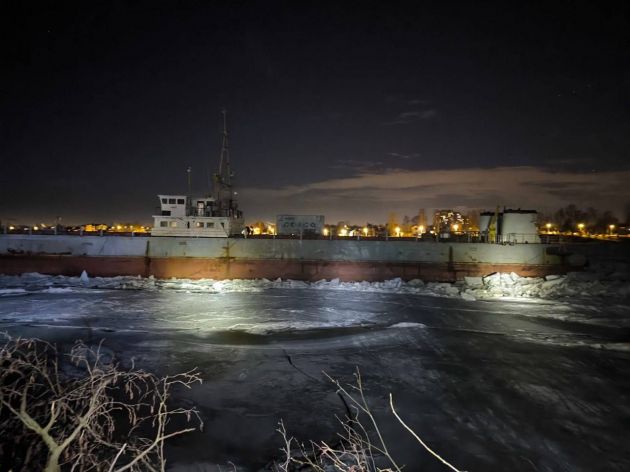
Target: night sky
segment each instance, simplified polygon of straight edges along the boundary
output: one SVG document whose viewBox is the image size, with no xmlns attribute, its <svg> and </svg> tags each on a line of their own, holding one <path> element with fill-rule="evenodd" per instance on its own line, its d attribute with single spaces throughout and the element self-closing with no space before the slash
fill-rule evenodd
<svg viewBox="0 0 630 472">
<path fill-rule="evenodd" d="M 630 200 L 630 2 L 342 2 L 96 2 L 24 2 L 2 5 L 2 48 L 0 158 L 0 221 L 5 222 L 51 222 L 59 215 L 68 223 L 127 221 L 150 223 L 158 202 L 155 194 L 187 192 L 186 168 L 192 165 L 194 189 L 206 189 L 208 172 L 218 166 L 222 106 L 228 110 L 232 160 L 241 207 L 248 223 L 261 218 L 271 221 L 280 213 L 325 214 L 327 221 L 384 222 L 389 212 L 413 216 L 422 208 L 493 208 L 498 204 L 547 211 L 571 203 L 622 212 Z"/>
</svg>

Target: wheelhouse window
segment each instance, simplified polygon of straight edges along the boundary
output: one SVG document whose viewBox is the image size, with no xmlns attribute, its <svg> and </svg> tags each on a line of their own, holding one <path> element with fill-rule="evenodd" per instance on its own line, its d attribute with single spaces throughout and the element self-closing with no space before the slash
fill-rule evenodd
<svg viewBox="0 0 630 472">
<path fill-rule="evenodd" d="M 177 199 L 177 204 L 185 204 L 185 199 Z"/>
<path fill-rule="evenodd" d="M 168 202 L 167 198 L 162 198 L 161 200 L 162 204 L 167 204 L 167 200 Z"/>
<path fill-rule="evenodd" d="M 171 216 L 171 211 L 169 210 L 162 210 L 162 216 Z"/>
<path fill-rule="evenodd" d="M 176 199 L 174 198 L 169 198 L 168 203 L 171 204 L 176 204 Z"/>
</svg>

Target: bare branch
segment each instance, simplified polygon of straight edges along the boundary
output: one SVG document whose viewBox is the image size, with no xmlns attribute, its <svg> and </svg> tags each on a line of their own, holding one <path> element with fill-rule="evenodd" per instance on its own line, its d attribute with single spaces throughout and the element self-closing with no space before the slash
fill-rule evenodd
<svg viewBox="0 0 630 472">
<path fill-rule="evenodd" d="M 188 388 L 201 380 L 196 370 L 161 379 L 142 370 L 123 370 L 103 349 L 102 342 L 93 348 L 79 341 L 72 348 L 65 364 L 54 346 L 41 340 L 12 338 L 5 334 L 5 345 L 0 347 L 0 411 L 5 410 L 0 417 L 0 429 L 5 437 L 14 437 L 23 454 L 12 453 L 12 459 L 21 469 L 58 472 L 62 465 L 79 472 L 165 471 L 164 442 L 170 438 L 196 430 L 198 426 L 169 430 L 171 419 L 182 414 L 187 422 L 194 421 L 201 428 L 202 422 L 196 409 L 170 408 L 171 388 L 176 385 Z M 140 435 L 139 431 L 151 431 L 151 438 Z M 121 443 L 115 438 L 125 438 L 126 443 Z"/>
<path fill-rule="evenodd" d="M 456 472 L 463 472 L 458 469 L 444 459 L 438 454 L 434 451 L 413 431 L 401 418 L 395 410 L 393 403 L 393 397 L 391 392 L 389 396 L 390 401 L 390 405 L 392 412 L 396 418 L 401 424 L 428 452 L 452 470 Z"/>
</svg>

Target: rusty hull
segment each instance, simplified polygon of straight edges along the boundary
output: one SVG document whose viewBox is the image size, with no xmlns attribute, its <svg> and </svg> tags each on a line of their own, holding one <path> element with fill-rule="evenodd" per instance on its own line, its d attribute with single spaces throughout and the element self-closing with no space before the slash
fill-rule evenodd
<svg viewBox="0 0 630 472">
<path fill-rule="evenodd" d="M 77 276 L 84 270 L 91 276 L 153 276 L 157 278 L 220 279 L 274 279 L 278 278 L 311 281 L 337 278 L 343 281 L 380 281 L 399 277 L 404 280 L 419 279 L 426 281 L 454 282 L 468 276 L 483 276 L 496 272 L 513 272 L 521 276 L 538 277 L 566 272 L 568 267 L 556 264 L 531 264 L 407 262 L 324 261 L 257 259 L 204 258 L 190 257 L 140 257 L 45 255 L 0 255 L 0 274 L 18 274 L 30 272 L 38 272 L 43 274 Z"/>
</svg>

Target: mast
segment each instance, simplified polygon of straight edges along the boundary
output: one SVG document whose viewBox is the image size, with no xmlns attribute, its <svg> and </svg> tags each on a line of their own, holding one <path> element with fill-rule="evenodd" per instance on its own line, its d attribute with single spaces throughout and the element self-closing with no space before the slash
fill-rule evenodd
<svg viewBox="0 0 630 472">
<path fill-rule="evenodd" d="M 231 186 L 231 171 L 230 167 L 229 146 L 228 140 L 227 121 L 227 113 L 225 109 L 222 109 L 223 121 L 222 144 L 220 156 L 220 160 L 218 173 L 222 183 L 228 186 Z"/>
<path fill-rule="evenodd" d="M 231 168 L 229 149 L 229 143 L 227 125 L 227 113 L 225 109 L 222 109 L 223 122 L 222 143 L 220 155 L 218 172 L 214 174 L 214 194 L 217 207 L 218 216 L 234 216 L 238 214 L 236 201 L 234 199 L 234 195 L 232 182 L 233 174 Z"/>
</svg>

